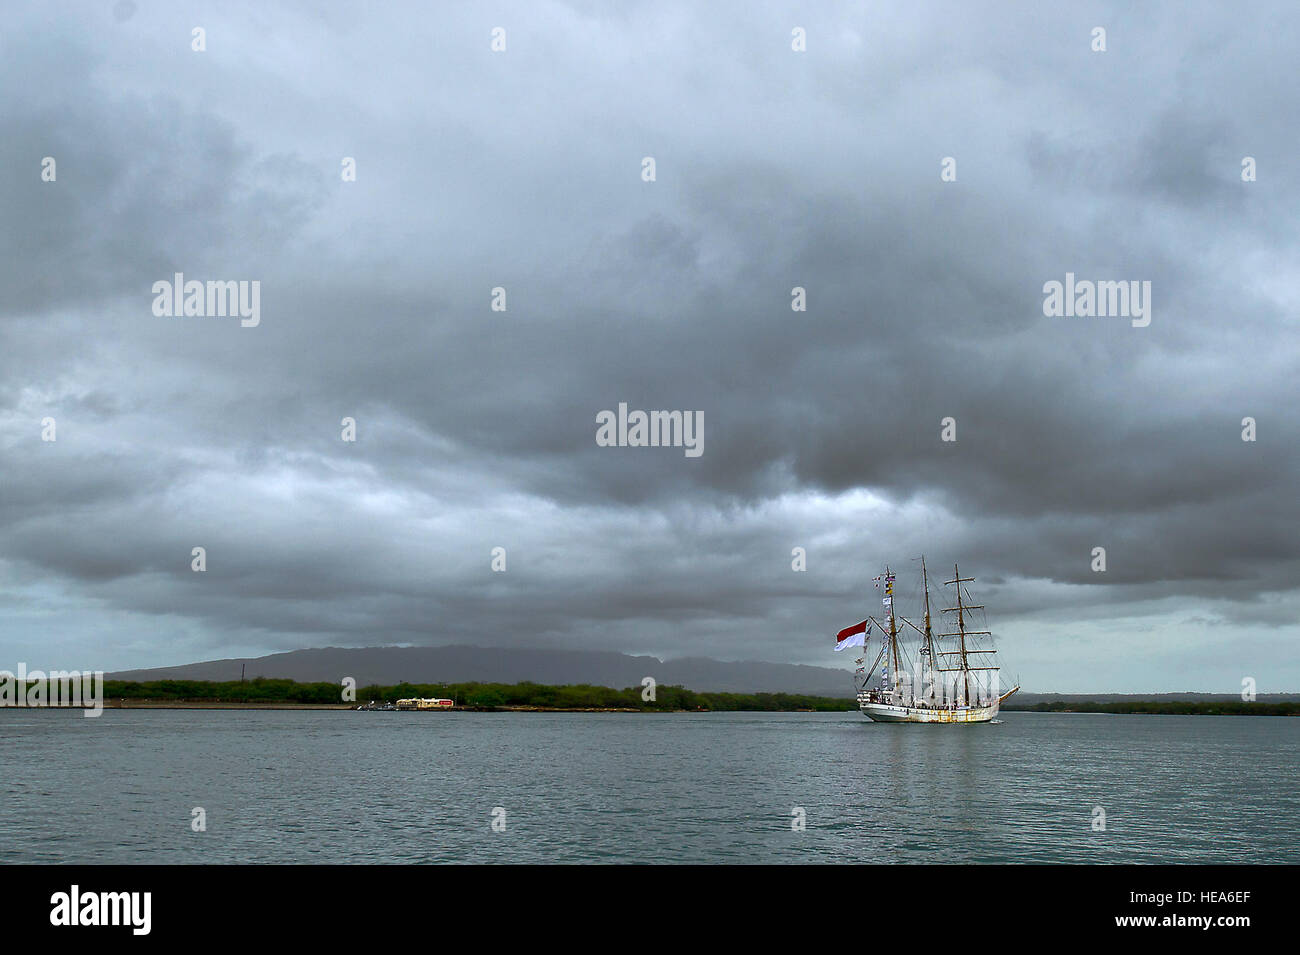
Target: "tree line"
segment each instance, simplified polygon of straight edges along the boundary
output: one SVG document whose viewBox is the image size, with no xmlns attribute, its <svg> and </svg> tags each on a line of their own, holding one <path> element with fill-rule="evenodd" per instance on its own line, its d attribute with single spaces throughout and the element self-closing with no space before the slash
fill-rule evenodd
<svg viewBox="0 0 1300 955">
<path fill-rule="evenodd" d="M 517 706 L 562 709 L 631 709 L 649 711 L 841 711 L 856 709 L 855 700 L 788 693 L 742 693 L 698 692 L 674 685 L 657 685 L 652 701 L 644 699 L 642 686 L 621 689 L 590 685 L 547 685 L 528 682 L 512 684 L 476 682 L 459 683 L 370 685 L 356 689 L 356 703 L 389 702 L 407 698 L 452 698 L 458 705 L 482 708 Z M 262 678 L 224 682 L 187 680 L 127 681 L 105 681 L 104 698 L 146 701 L 335 704 L 344 702 L 340 683 L 312 682 Z"/>
</svg>

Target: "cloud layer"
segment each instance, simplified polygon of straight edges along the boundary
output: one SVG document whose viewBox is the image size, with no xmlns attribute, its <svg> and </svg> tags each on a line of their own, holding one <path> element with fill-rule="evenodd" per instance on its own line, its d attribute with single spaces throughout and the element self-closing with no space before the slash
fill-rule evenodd
<svg viewBox="0 0 1300 955">
<path fill-rule="evenodd" d="M 1033 4 L 921 4 L 894 11 L 742 4 L 529 4 L 468 7 L 225 4 L 197 11 L 87 2 L 72 15 L 35 4 L 13 11 L 0 43 L 0 634 L 10 662 L 119 669 L 309 646 L 450 643 L 560 647 L 830 664 L 830 634 L 879 604 L 869 580 L 887 560 L 911 573 L 915 555 L 974 574 L 1008 665 L 1032 690 L 1232 690 L 1252 675 L 1263 692 L 1300 689 L 1297 507 L 1297 183 L 1296 9 L 1267 3 L 1243 15 L 1208 4 L 1106 5 L 1052 12 Z M 153 316 L 151 284 L 173 276 L 261 281 L 262 322 Z M 702 411 L 706 453 L 596 446 L 596 413 L 618 406 Z M 1044 317 L 1042 285 L 1066 276 L 1151 281 L 1153 321 Z M 191 573 L 191 547 L 207 548 L 208 571 Z M 807 549 L 807 572 L 791 571 L 791 548 Z M 807 312 L 791 311 L 792 287 L 807 289 Z M 1090 49 L 1095 25 L 1107 27 L 1107 52 Z M 357 442 L 339 439 L 344 416 L 356 418 Z M 489 309 L 492 288 L 507 289 L 507 311 Z M 940 181 L 942 158 L 956 158 L 957 181 Z M 1244 156 L 1258 161 L 1258 181 L 1241 181 Z M 1092 548 L 1107 548 L 1107 572 L 1092 571 Z M 792 28 L 807 30 L 807 52 L 791 51 Z M 41 181 L 45 156 L 57 159 L 57 181 Z M 344 156 L 356 158 L 356 182 L 339 176 Z M 489 566 L 496 546 L 507 549 L 506 573 Z M 1257 419 L 1258 441 L 1240 438 L 1246 416 Z M 41 441 L 43 418 L 57 421 L 57 441 Z M 945 417 L 955 418 L 957 441 L 939 439 Z"/>
</svg>

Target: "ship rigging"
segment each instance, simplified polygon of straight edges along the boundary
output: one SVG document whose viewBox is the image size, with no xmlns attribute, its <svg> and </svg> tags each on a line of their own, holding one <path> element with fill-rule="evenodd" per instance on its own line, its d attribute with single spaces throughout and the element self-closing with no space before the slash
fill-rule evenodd
<svg viewBox="0 0 1300 955">
<path fill-rule="evenodd" d="M 837 634 L 837 650 L 856 645 L 864 648 L 857 672 L 857 699 L 861 713 L 877 722 L 956 723 L 989 722 L 995 718 L 1002 703 L 1019 689 L 1018 685 L 1003 693 L 990 630 L 968 627 L 977 611 L 982 615 L 984 605 L 972 603 L 964 585 L 975 579 L 962 576 L 954 563 L 953 579 L 943 583 L 954 588 L 954 606 L 940 609 L 955 629 L 935 633 L 932 628 L 928 568 L 922 555 L 920 587 L 924 614 L 922 627 L 896 612 L 896 576 L 890 567 L 874 579 L 876 588 L 883 588 L 881 619 L 869 614 L 866 620 Z M 870 637 L 874 631 L 881 635 L 880 646 L 870 667 L 861 666 L 869 655 Z M 908 655 L 909 640 L 899 623 L 915 631 L 916 658 Z"/>
</svg>

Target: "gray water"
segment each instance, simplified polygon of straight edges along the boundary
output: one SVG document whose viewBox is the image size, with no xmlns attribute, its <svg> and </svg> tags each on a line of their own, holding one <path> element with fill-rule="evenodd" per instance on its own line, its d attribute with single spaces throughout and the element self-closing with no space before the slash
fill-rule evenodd
<svg viewBox="0 0 1300 955">
<path fill-rule="evenodd" d="M 0 861 L 102 863 L 745 862 L 1300 863 L 1300 719 L 1269 717 L 1135 716 L 1004 713 L 1001 723 L 975 726 L 874 725 L 855 714 L 605 714 L 107 710 L 98 720 L 59 710 L 0 710 Z M 193 808 L 206 810 L 206 832 L 191 831 Z M 494 808 L 504 808 L 505 832 L 491 829 Z M 796 807 L 804 810 L 806 829 L 791 829 Z M 1094 807 L 1105 811 L 1105 831 L 1094 830 Z"/>
</svg>

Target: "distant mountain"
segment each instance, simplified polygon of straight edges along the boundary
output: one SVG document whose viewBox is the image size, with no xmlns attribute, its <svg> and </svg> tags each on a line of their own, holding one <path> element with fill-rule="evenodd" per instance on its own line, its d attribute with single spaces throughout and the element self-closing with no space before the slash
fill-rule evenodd
<svg viewBox="0 0 1300 955">
<path fill-rule="evenodd" d="M 169 679 L 225 681 L 240 679 L 242 666 L 246 677 L 286 678 L 304 682 L 340 682 L 345 676 L 355 679 L 358 687 L 373 684 L 460 682 L 474 681 L 512 683 L 528 681 L 546 684 L 590 684 L 622 688 L 639 685 L 647 675 L 664 685 L 681 685 L 700 692 L 784 692 L 848 698 L 854 695 L 852 675 L 849 669 L 757 662 L 725 662 L 704 658 L 683 658 L 661 662 L 657 658 L 604 651 L 577 651 L 450 646 L 446 647 L 395 647 L 303 649 L 253 658 L 217 660 L 170 667 L 133 670 L 107 674 L 108 679 L 147 681 Z"/>
</svg>

